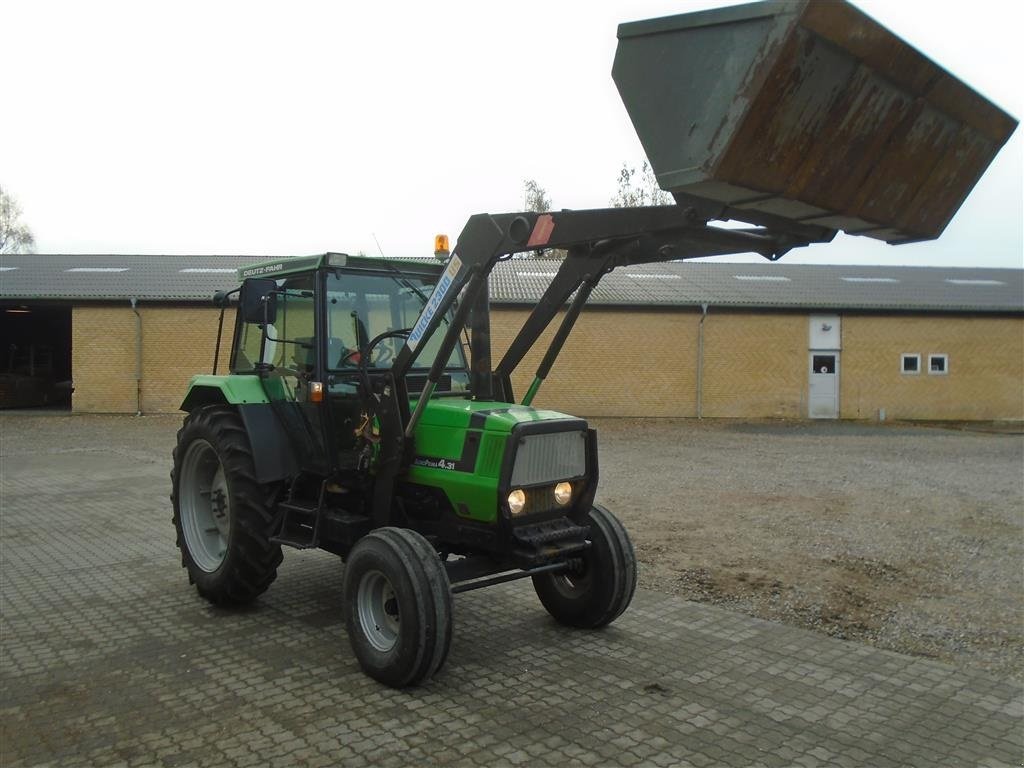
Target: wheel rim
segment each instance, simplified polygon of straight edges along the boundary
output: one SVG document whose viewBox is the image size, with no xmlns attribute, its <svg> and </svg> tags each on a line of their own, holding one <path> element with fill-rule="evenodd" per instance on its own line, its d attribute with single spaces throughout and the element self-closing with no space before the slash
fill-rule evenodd
<svg viewBox="0 0 1024 768">
<path fill-rule="evenodd" d="M 579 571 L 569 571 L 552 574 L 552 583 L 556 590 L 563 596 L 570 599 L 576 599 L 587 593 L 591 586 L 592 577 L 589 565 L 585 560 L 582 567 Z"/>
<path fill-rule="evenodd" d="M 195 565 L 205 572 L 215 572 L 224 561 L 230 534 L 230 501 L 224 469 L 216 452 L 208 441 L 196 439 L 188 447 L 182 462 L 179 489 L 179 512 L 182 530 L 188 551 Z"/>
<path fill-rule="evenodd" d="M 362 632 L 369 642 L 378 652 L 389 652 L 397 642 L 400 626 L 400 616 L 397 599 L 391 583 L 383 573 L 375 570 L 365 573 L 360 581 L 356 599 L 357 611 Z"/>
</svg>

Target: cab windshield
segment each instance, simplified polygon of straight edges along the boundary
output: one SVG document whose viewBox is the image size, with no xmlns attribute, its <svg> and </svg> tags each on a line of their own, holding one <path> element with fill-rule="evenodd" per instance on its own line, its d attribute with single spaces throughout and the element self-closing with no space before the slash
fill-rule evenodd
<svg viewBox="0 0 1024 768">
<path fill-rule="evenodd" d="M 343 272 L 329 274 L 327 280 L 328 351 L 327 366 L 330 370 L 351 370 L 360 364 L 360 350 L 371 340 L 385 332 L 413 328 L 433 288 L 433 283 L 429 278 L 412 275 L 363 274 Z M 390 367 L 405 342 L 404 338 L 392 337 L 383 340 L 375 346 L 367 363 L 368 367 Z M 437 354 L 450 319 L 445 317 L 438 329 L 423 346 L 412 369 L 425 369 L 431 366 Z M 451 376 L 453 389 L 462 389 L 468 382 L 464 355 L 461 345 L 456 344 L 447 363 L 446 372 Z"/>
</svg>

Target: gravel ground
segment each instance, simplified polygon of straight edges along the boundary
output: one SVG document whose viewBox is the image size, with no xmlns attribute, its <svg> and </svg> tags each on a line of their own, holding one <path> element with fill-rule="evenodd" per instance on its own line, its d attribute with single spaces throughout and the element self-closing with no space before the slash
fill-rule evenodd
<svg viewBox="0 0 1024 768">
<path fill-rule="evenodd" d="M 927 656 L 1024 682 L 1024 434 L 955 428 L 836 423 L 600 419 L 593 422 L 599 432 L 602 479 L 598 498 L 624 520 L 636 544 L 643 586 L 901 652 Z M 0 414 L 0 436 L 9 452 L 13 440 L 30 450 L 43 445 L 78 450 L 99 446 L 119 452 L 126 460 L 167 462 L 181 417 L 70 416 L 25 411 Z"/>
<path fill-rule="evenodd" d="M 1024 437 L 1017 431 L 972 431 L 962 428 L 840 423 L 598 420 L 602 475 L 599 500 L 618 512 L 635 538 L 642 586 L 906 653 L 931 657 L 1024 681 Z"/>
</svg>

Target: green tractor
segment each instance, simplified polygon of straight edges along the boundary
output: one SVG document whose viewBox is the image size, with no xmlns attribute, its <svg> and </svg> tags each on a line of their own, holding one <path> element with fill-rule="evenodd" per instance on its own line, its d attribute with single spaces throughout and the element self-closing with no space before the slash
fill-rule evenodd
<svg viewBox="0 0 1024 768">
<path fill-rule="evenodd" d="M 530 406 L 590 293 L 603 275 L 616 266 L 684 257 L 695 248 L 703 255 L 759 248 L 771 257 L 792 246 L 792 236 L 714 230 L 692 208 L 668 207 L 547 213 L 524 213 L 472 216 L 447 262 L 393 261 L 336 254 L 279 260 L 242 269 L 228 375 L 196 375 L 181 408 L 188 412 L 175 448 L 172 501 L 182 561 L 201 596 L 219 605 L 247 603 L 270 587 L 282 558 L 282 547 L 321 548 L 344 558 L 344 612 L 353 651 L 366 673 L 391 686 L 413 685 L 435 673 L 447 656 L 452 630 L 452 594 L 530 576 L 542 605 L 557 621 L 573 627 L 598 628 L 613 622 L 629 605 L 636 586 L 636 559 L 627 532 L 612 512 L 595 503 L 598 475 L 596 434 L 583 419 Z M 487 277 L 497 262 L 518 251 L 544 247 L 564 248 L 568 252 L 551 284 L 496 367 L 491 364 Z M 514 401 L 510 375 L 567 302 L 569 306 L 528 390 L 518 404 Z M 226 308 L 227 293 L 215 297 Z"/>
<path fill-rule="evenodd" d="M 241 287 L 214 298 L 222 308 L 237 306 L 228 375 L 196 375 L 181 406 L 187 413 L 174 453 L 172 479 L 173 518 L 184 567 L 201 596 L 221 606 L 251 602 L 274 582 L 284 547 L 326 550 L 344 559 L 343 611 L 353 651 L 365 673 L 390 686 L 414 685 L 432 676 L 446 660 L 452 636 L 453 594 L 530 577 L 542 605 L 559 623 L 589 630 L 609 625 L 627 609 L 635 591 L 638 566 L 628 534 L 612 512 L 595 503 L 598 481 L 597 434 L 583 419 L 531 406 L 590 294 L 604 275 L 617 267 L 735 253 L 756 253 L 774 261 L 792 248 L 831 241 L 839 228 L 896 243 L 937 236 L 1017 123 L 944 73 L 950 89 L 973 97 L 971 112 L 943 112 L 956 137 L 976 148 L 966 165 L 940 143 L 922 142 L 915 120 L 931 120 L 927 99 L 897 77 L 908 60 L 923 70 L 938 68 L 846 3 L 762 3 L 621 26 L 614 75 L 662 187 L 671 191 L 677 204 L 661 207 L 474 215 L 468 220 L 452 253 L 440 247 L 442 261 L 373 259 L 336 253 L 267 262 L 240 270 Z M 491 360 L 488 278 L 496 264 L 522 251 L 564 249 L 556 274 L 497 364 Z M 530 385 L 517 403 L 511 375 L 559 313 L 563 315 Z M 708 58 L 726 61 L 718 79 L 696 88 L 689 73 L 705 71 Z M 908 89 L 919 111 L 891 121 L 867 112 L 890 114 Z M 871 57 L 866 40 L 905 57 Z M 859 100 L 858 89 L 885 90 L 890 96 Z M 886 77 L 864 78 L 869 63 Z M 719 219 L 743 222 L 741 227 L 714 226 Z M 843 117 L 858 104 L 857 119 Z"/>
</svg>

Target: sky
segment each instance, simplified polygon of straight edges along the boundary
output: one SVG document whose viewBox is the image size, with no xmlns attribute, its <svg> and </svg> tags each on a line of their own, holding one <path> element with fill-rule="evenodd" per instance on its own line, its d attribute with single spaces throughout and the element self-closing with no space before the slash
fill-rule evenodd
<svg viewBox="0 0 1024 768">
<path fill-rule="evenodd" d="M 392 256 L 430 255 L 435 233 L 457 235 L 469 214 L 521 209 L 525 179 L 536 179 L 558 208 L 607 207 L 623 162 L 638 166 L 645 157 L 610 76 L 618 23 L 729 4 L 691 0 L 519 0 L 515 2 L 191 2 L 2 0 L 5 117 L 0 123 L 0 186 L 17 199 L 43 253 L 123 253 L 292 255 L 330 251 Z M 859 7 L 1018 119 L 1024 114 L 1019 4 L 994 0 L 857 0 Z M 938 241 L 895 247 L 842 234 L 833 243 L 792 252 L 787 263 L 1024 267 L 1022 130 L 1017 130 Z"/>
</svg>

